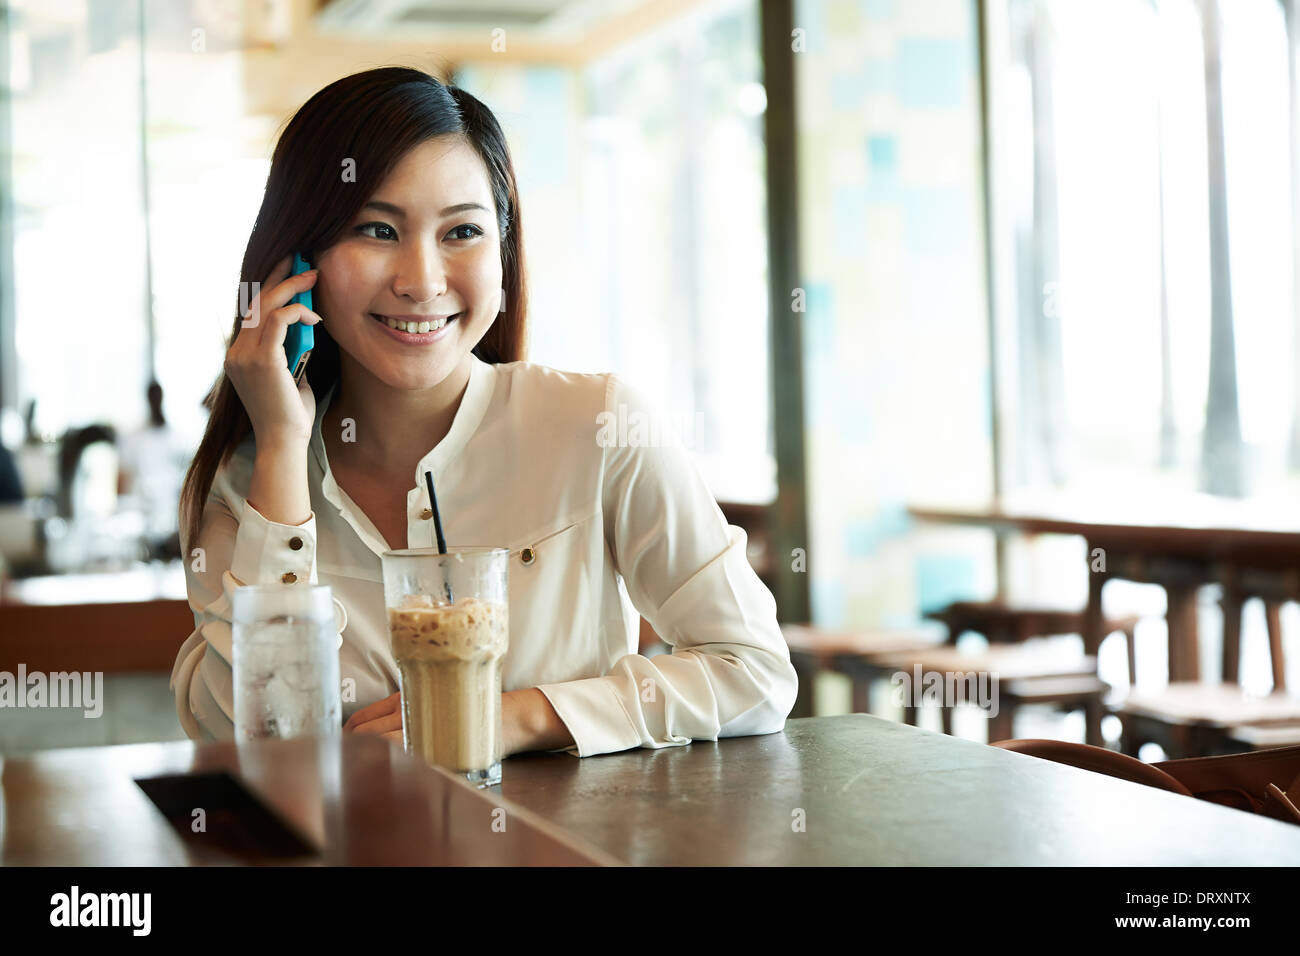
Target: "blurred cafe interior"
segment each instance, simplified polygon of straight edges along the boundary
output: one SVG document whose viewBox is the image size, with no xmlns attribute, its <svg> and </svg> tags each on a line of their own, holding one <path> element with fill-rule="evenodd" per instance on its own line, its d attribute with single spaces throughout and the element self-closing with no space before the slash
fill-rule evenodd
<svg viewBox="0 0 1300 956">
<path fill-rule="evenodd" d="M 168 682 L 179 646 L 193 627 L 177 530 L 177 493 L 206 421 L 205 396 L 222 367 L 234 283 L 278 134 L 297 107 L 332 80 L 383 64 L 414 65 L 476 94 L 501 118 L 519 174 L 529 265 L 530 361 L 575 372 L 617 372 L 668 408 L 725 516 L 748 534 L 748 557 L 773 595 L 801 685 L 792 717 L 866 713 L 981 743 L 1030 738 L 1095 745 L 1148 762 L 1300 744 L 1300 122 L 1296 0 L 544 0 L 268 0 L 10 0 L 4 12 L 0 245 L 0 669 L 103 671 L 103 717 L 50 708 L 7 711 L 0 720 L 0 754 L 185 739 Z M 956 669 L 1000 674 L 998 714 L 972 698 L 925 700 L 910 677 Z M 775 37 L 764 18 L 784 6 L 795 28 Z M 645 626 L 641 653 L 671 650 Z"/>
</svg>

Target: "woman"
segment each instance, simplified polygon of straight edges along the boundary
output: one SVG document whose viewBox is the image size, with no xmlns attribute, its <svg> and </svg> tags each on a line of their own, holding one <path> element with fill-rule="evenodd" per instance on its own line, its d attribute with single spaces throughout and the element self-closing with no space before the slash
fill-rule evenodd
<svg viewBox="0 0 1300 956">
<path fill-rule="evenodd" d="M 746 561 L 744 533 L 728 526 L 683 448 L 608 441 L 610 415 L 652 414 L 638 393 L 613 376 L 568 374 L 525 362 L 525 281 L 517 187 L 504 136 L 492 113 L 474 97 L 416 70 L 394 66 L 340 79 L 313 96 L 290 121 L 274 152 L 264 198 L 241 267 L 243 281 L 261 279 L 256 321 L 235 318 L 232 344 L 212 396 L 209 427 L 186 477 L 181 506 L 189 595 L 197 626 L 178 654 L 173 676 L 179 718 L 193 739 L 232 737 L 230 606 L 234 587 L 307 581 L 330 584 L 336 598 L 346 731 L 402 739 L 398 677 L 389 646 L 379 557 L 385 550 L 434 546 L 434 530 L 423 473 L 432 471 L 447 545 L 508 547 L 510 644 L 503 668 L 503 751 L 569 748 L 579 756 L 781 730 L 794 701 L 797 683 L 771 598 Z M 295 320 L 314 325 L 315 347 L 303 385 L 295 387 L 283 354 L 284 330 Z M 652 659 L 637 654 L 638 610 L 675 651 Z M 290 278 L 293 250 L 304 250 L 315 270 Z M 310 288 L 315 311 L 288 302 Z"/>
</svg>

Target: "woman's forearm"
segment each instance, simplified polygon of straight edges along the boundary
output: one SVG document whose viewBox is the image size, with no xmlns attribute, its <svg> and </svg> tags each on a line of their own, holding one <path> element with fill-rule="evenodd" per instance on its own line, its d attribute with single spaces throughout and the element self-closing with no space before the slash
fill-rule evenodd
<svg viewBox="0 0 1300 956">
<path fill-rule="evenodd" d="M 505 755 L 540 750 L 547 750 L 573 746 L 575 742 L 567 727 L 560 718 L 543 692 L 535 687 L 503 694 L 503 722 L 505 733 Z"/>
<path fill-rule="evenodd" d="M 289 525 L 301 525 L 312 515 L 307 476 L 307 447 L 299 442 L 258 444 L 252 476 L 246 501 L 268 521 Z"/>
</svg>

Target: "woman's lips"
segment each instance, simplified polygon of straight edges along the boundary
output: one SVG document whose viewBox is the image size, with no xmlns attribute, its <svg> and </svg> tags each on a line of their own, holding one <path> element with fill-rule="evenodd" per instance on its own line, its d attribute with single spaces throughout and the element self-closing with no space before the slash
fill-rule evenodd
<svg viewBox="0 0 1300 956">
<path fill-rule="evenodd" d="M 443 337 L 459 319 L 463 313 L 458 313 L 447 320 L 443 327 L 437 330 L 423 333 L 412 333 L 389 327 L 383 317 L 371 312 L 370 316 L 384 332 L 403 344 L 412 345 L 422 345 L 434 342 Z"/>
</svg>

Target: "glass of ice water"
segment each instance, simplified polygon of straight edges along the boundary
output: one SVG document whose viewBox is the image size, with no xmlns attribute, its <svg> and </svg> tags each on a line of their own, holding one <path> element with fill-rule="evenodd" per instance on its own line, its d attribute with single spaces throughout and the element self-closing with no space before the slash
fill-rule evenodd
<svg viewBox="0 0 1300 956">
<path fill-rule="evenodd" d="M 341 697 L 338 654 L 339 646 L 331 587 L 300 584 L 288 586 L 251 586 L 238 588 L 233 595 L 233 688 L 236 740 L 309 736 L 341 736 Z"/>
</svg>

